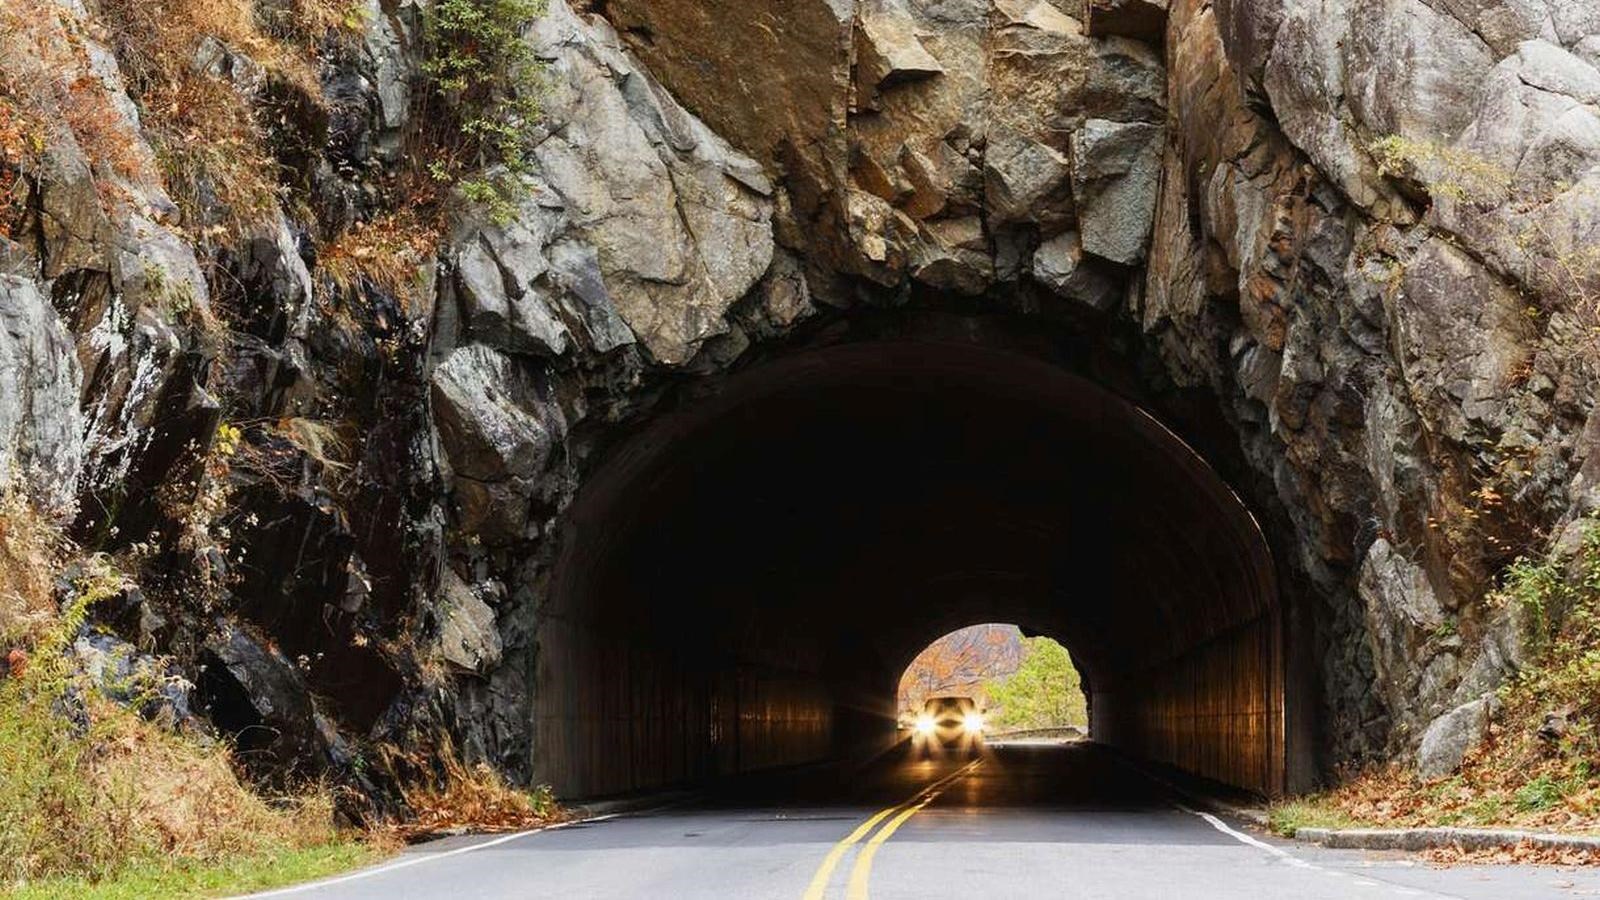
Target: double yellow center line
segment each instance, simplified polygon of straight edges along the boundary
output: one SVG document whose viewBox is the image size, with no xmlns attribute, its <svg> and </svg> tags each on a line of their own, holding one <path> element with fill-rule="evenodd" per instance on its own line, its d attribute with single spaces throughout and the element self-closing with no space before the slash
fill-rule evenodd
<svg viewBox="0 0 1600 900">
<path fill-rule="evenodd" d="M 929 804 L 950 784 L 973 771 L 982 761 L 976 760 L 928 786 L 906 801 L 879 811 L 863 822 L 830 850 L 819 866 L 803 896 L 803 900 L 823 900 L 833 873 L 850 848 L 872 834 L 855 859 L 847 885 L 847 900 L 867 900 L 872 861 L 878 849 L 907 820 Z M 872 833 L 885 819 L 889 820 L 876 834 Z"/>
</svg>

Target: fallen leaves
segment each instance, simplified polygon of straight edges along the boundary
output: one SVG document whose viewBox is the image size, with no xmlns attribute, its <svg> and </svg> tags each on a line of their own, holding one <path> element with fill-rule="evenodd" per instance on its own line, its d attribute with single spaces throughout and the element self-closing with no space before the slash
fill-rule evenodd
<svg viewBox="0 0 1600 900">
<path fill-rule="evenodd" d="M 1571 867 L 1600 865 L 1600 852 L 1539 846 L 1526 840 L 1512 847 L 1484 850 L 1468 850 L 1458 846 L 1437 848 L 1423 851 L 1421 857 L 1431 864 L 1443 867 L 1459 865 L 1541 865 Z"/>
</svg>

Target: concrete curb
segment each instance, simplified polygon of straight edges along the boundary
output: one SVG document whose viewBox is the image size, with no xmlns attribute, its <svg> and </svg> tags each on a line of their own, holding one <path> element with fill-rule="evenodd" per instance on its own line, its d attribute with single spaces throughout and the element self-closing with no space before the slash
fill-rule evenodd
<svg viewBox="0 0 1600 900">
<path fill-rule="evenodd" d="M 1331 849 L 1393 850 L 1412 852 L 1438 848 L 1456 848 L 1472 851 L 1510 849 L 1526 844 L 1540 849 L 1600 852 L 1600 837 L 1569 835 L 1508 829 L 1486 829 L 1447 827 L 1385 829 L 1367 828 L 1349 829 L 1299 828 L 1294 835 L 1295 840 L 1322 845 Z"/>
</svg>

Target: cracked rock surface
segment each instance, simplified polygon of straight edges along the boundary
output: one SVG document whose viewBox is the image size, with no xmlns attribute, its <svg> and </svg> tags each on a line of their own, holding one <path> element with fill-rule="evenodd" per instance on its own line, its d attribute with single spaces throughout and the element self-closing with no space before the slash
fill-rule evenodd
<svg viewBox="0 0 1600 900">
<path fill-rule="evenodd" d="M 167 613 L 138 640 L 218 669 L 196 689 L 221 714 L 282 729 L 273 758 L 355 779 L 351 746 L 406 743 L 437 728 L 470 757 L 528 776 L 536 621 L 566 507 L 607 449 L 654 413 L 714 391 L 724 374 L 893 311 L 1000 315 L 1069 331 L 1105 374 L 1198 447 L 1259 517 L 1294 603 L 1309 612 L 1325 764 L 1422 755 L 1444 769 L 1475 738 L 1480 698 L 1517 666 L 1517 622 L 1484 601 L 1499 571 L 1518 554 L 1536 554 L 1597 505 L 1594 314 L 1600 270 L 1600 7 L 1586 0 L 678 0 L 610 0 L 593 8 L 557 0 L 526 36 L 547 72 L 529 191 L 510 222 L 462 208 L 416 275 L 416 296 L 333 277 L 313 233 L 379 217 L 377 175 L 402 159 L 420 56 L 419 3 L 369 3 L 361 38 L 321 61 L 319 113 L 279 125 L 313 145 L 305 195 L 221 248 L 179 226 L 127 84 L 88 7 L 61 0 L 38 45 L 0 61 L 9 70 L 39 70 L 106 101 L 104 127 L 129 149 L 127 166 L 110 167 L 67 130 L 52 138 L 30 179 L 26 227 L 0 245 L 0 478 L 32 471 L 39 499 L 107 548 L 176 528 L 172 488 L 190 484 L 222 421 L 244 424 L 227 522 L 245 559 L 185 545 L 153 562 L 151 598 L 226 584 L 214 608 Z M 198 60 L 229 83 L 255 84 L 249 59 L 209 43 Z M 226 341 L 195 325 L 232 310 Z"/>
</svg>

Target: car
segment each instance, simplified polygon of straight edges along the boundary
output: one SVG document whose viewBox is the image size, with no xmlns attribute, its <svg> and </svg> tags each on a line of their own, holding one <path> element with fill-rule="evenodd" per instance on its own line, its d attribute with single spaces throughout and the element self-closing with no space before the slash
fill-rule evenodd
<svg viewBox="0 0 1600 900">
<path fill-rule="evenodd" d="M 940 696 L 926 699 L 921 712 L 917 714 L 911 724 L 913 748 L 926 751 L 951 749 L 975 751 L 983 746 L 984 717 L 973 698 L 964 696 Z"/>
</svg>

